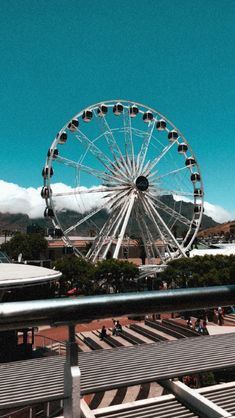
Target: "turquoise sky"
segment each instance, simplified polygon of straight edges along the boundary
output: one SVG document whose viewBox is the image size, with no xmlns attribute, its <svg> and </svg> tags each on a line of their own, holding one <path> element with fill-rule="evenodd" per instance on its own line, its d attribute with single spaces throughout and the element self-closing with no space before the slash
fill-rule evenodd
<svg viewBox="0 0 235 418">
<path fill-rule="evenodd" d="M 1 66 L 0 89 L 0 132 L 1 138 L 0 179 L 26 187 L 39 187 L 42 183 L 41 172 L 49 146 L 58 130 L 76 113 L 83 108 L 98 101 L 122 98 L 140 102 L 155 108 L 171 120 L 183 133 L 191 145 L 201 168 L 207 201 L 235 212 L 234 168 L 235 163 L 235 0 L 150 0 L 146 1 L 76 0 L 0 0 L 0 46 Z"/>
</svg>

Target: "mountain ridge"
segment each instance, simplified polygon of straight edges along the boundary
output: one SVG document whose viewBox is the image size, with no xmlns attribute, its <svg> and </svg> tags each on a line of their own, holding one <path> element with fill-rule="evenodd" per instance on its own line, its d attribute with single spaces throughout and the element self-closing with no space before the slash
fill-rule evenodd
<svg viewBox="0 0 235 418">
<path fill-rule="evenodd" d="M 53 227 L 51 219 L 41 217 L 35 218 L 31 218 L 27 215 L 22 213 L 10 214 L 9 212 L 3 213 L 0 212 L 0 233 L 4 234 L 9 233 L 13 233 L 17 231 L 22 232 L 26 232 L 29 227 L 34 225 L 40 229 L 47 230 L 45 229 Z M 170 196 L 164 196 L 163 201 L 168 206 L 179 210 L 179 205 L 181 210 L 182 215 L 189 219 L 192 219 L 193 209 L 193 204 L 188 202 L 181 201 L 177 202 Z M 77 212 L 67 210 L 61 214 L 62 224 L 65 228 L 71 224 L 75 224 L 82 215 Z M 209 228 L 213 228 L 221 225 L 210 217 L 204 214 L 203 215 L 200 230 L 204 230 Z M 100 227 L 107 218 L 107 211 L 101 210 L 94 218 L 94 222 Z M 81 235 L 87 234 L 91 231 L 92 227 L 91 223 L 78 227 L 81 232 Z M 169 214 L 164 213 L 161 209 L 159 211 L 166 222 L 169 218 Z"/>
</svg>

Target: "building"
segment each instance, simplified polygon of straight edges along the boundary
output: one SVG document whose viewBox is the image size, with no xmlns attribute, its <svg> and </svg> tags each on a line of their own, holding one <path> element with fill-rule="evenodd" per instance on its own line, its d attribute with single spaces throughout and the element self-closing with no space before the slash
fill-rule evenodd
<svg viewBox="0 0 235 418">
<path fill-rule="evenodd" d="M 147 258 L 145 253 L 144 246 L 138 240 L 130 239 L 129 238 L 123 241 L 120 251 L 119 259 L 123 260 L 127 260 L 137 265 L 145 264 Z M 48 237 L 48 259 L 55 260 L 69 254 L 73 253 L 73 248 L 66 245 L 62 238 L 56 238 Z M 82 254 L 86 254 L 89 248 L 95 240 L 95 237 L 81 237 L 71 236 L 70 239 L 73 244 Z M 156 241 L 159 251 L 164 255 L 165 251 L 165 247 L 162 241 Z M 114 251 L 114 247 L 116 243 L 115 239 L 110 247 L 109 256 L 111 257 Z M 151 264 L 159 264 L 159 260 L 157 257 L 151 259 Z"/>
</svg>

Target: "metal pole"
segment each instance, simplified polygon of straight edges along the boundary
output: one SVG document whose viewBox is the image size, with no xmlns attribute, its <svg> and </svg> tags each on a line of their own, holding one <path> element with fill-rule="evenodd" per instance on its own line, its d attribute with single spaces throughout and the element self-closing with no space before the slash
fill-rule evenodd
<svg viewBox="0 0 235 418">
<path fill-rule="evenodd" d="M 76 341 L 75 328 L 74 324 L 68 326 L 69 335 L 69 339 L 67 343 L 66 360 L 64 372 L 64 392 L 65 396 L 64 405 L 64 418 L 80 418 L 80 378 L 81 374 L 78 365 L 78 349 Z"/>
<path fill-rule="evenodd" d="M 144 292 L 115 294 L 80 297 L 72 299 L 68 298 L 29 301 L 5 303 L 0 303 L 0 331 L 14 329 L 29 328 L 33 326 L 43 325 L 47 324 L 52 325 L 69 325 L 77 323 L 81 323 L 85 320 L 91 320 L 111 317 L 123 315 L 167 312 L 177 312 L 222 306 L 230 306 L 235 304 L 235 285 L 226 285 L 222 286 L 216 286 L 196 288 L 176 289 Z"/>
</svg>

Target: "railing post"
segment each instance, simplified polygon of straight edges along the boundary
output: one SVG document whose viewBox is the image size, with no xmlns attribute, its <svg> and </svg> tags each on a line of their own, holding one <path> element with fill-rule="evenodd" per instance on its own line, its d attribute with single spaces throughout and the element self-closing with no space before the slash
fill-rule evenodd
<svg viewBox="0 0 235 418">
<path fill-rule="evenodd" d="M 50 402 L 47 402 L 46 407 L 46 417 L 49 418 L 50 416 Z"/>
<path fill-rule="evenodd" d="M 0 292 L 0 302 L 2 302 L 5 292 L 6 291 L 2 290 Z"/>
<path fill-rule="evenodd" d="M 80 370 L 78 366 L 78 350 L 75 335 L 75 325 L 69 325 L 69 341 L 67 342 L 66 359 L 65 367 L 64 372 L 64 393 L 65 397 L 64 404 L 64 418 L 80 418 Z"/>
</svg>

